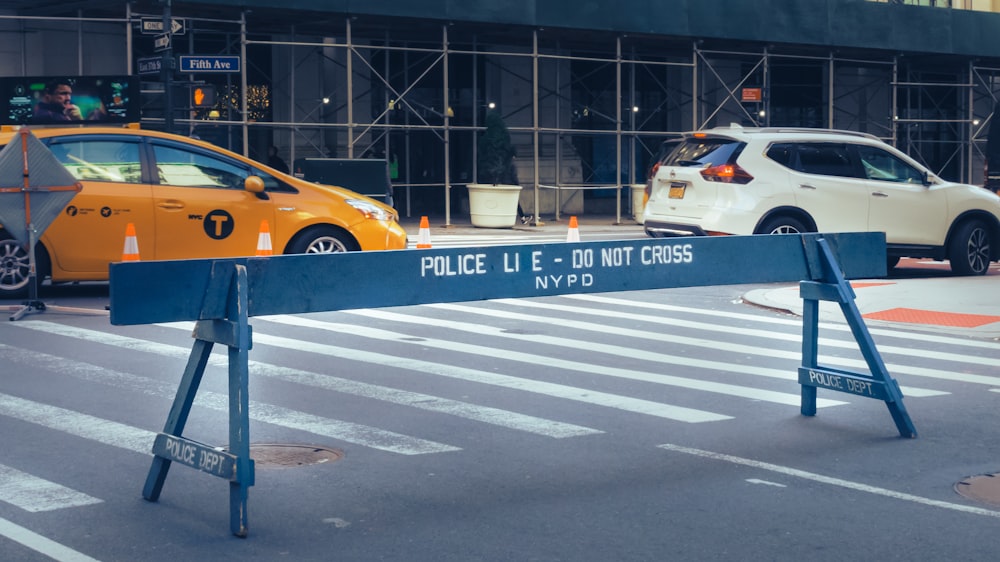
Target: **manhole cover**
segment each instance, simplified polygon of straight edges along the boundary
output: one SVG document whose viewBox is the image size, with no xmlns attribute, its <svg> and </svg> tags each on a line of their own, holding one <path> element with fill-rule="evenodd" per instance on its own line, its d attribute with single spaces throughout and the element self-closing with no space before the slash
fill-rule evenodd
<svg viewBox="0 0 1000 562">
<path fill-rule="evenodd" d="M 288 444 L 250 444 L 250 455 L 258 468 L 281 468 L 296 467 L 332 463 L 343 458 L 343 452 L 338 450 L 316 445 Z"/>
<path fill-rule="evenodd" d="M 987 475 L 972 476 L 959 481 L 955 486 L 955 490 L 961 495 L 970 499 L 991 504 L 1000 505 L 1000 474 L 985 474 Z"/>
</svg>

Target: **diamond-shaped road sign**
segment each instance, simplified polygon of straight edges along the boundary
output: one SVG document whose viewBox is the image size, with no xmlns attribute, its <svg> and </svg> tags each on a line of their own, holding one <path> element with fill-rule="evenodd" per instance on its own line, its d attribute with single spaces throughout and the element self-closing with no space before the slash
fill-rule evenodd
<svg viewBox="0 0 1000 562">
<path fill-rule="evenodd" d="M 82 187 L 50 150 L 27 129 L 21 129 L 16 137 L 0 151 L 0 222 L 11 235 L 25 246 L 29 245 L 29 222 L 36 235 L 40 236 Z"/>
</svg>

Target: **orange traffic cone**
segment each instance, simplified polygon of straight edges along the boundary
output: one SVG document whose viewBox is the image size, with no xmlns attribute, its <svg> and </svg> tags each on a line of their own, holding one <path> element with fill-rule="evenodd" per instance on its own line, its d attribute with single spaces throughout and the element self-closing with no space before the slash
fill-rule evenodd
<svg viewBox="0 0 1000 562">
<path fill-rule="evenodd" d="M 272 245 L 269 230 L 269 226 L 267 220 L 262 220 L 260 228 L 256 251 L 256 256 L 269 256 L 273 255 Z"/>
<path fill-rule="evenodd" d="M 430 237 L 428 216 L 422 216 L 421 218 L 417 243 L 416 248 L 421 249 L 428 249 L 432 247 Z"/>
<path fill-rule="evenodd" d="M 566 242 L 580 242 L 580 237 L 577 218 L 576 216 L 571 216 L 569 223 L 569 227 L 567 233 Z"/>
<path fill-rule="evenodd" d="M 134 223 L 127 223 L 126 234 L 122 257 L 122 262 L 131 261 L 140 261 L 139 251 Z"/>
</svg>

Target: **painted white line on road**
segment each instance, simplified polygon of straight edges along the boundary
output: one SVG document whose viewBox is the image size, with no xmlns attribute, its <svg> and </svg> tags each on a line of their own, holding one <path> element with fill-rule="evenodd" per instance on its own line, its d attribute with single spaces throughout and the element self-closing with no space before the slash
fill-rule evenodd
<svg viewBox="0 0 1000 562">
<path fill-rule="evenodd" d="M 728 325 L 717 325 L 639 313 L 633 314 L 619 310 L 611 311 L 519 299 L 501 299 L 496 302 L 510 305 L 561 311 L 577 315 L 592 315 L 623 319 L 629 319 L 655 324 L 697 329 L 703 331 L 727 333 L 733 329 Z M 893 353 L 910 357 L 979 365 L 1000 365 L 1000 359 L 973 357 L 966 353 L 942 352 L 877 344 L 880 353 Z M 671 341 L 704 347 L 723 348 L 733 352 L 750 353 L 772 357 L 801 360 L 801 351 L 782 351 L 767 347 L 730 344 L 721 344 L 715 339 L 688 338 L 671 334 Z M 899 365 L 891 365 L 894 372 L 903 372 L 920 376 L 932 376 L 936 373 L 940 378 L 985 384 L 1000 384 L 1000 378 L 976 375 L 965 375 L 958 373 L 945 373 L 944 371 Z M 740 336 L 760 337 L 770 340 L 782 340 L 801 345 L 801 334 L 783 333 L 772 330 L 757 330 L 740 326 L 739 331 Z M 827 356 L 823 358 L 823 364 L 838 365 L 868 370 L 867 362 L 860 360 Z M 859 349 L 857 342 L 818 338 L 818 345 L 853 350 Z M 599 297 L 596 302 L 621 306 L 631 301 Z M 633 330 L 637 337 L 651 338 L 650 333 Z M 923 389 L 910 388 L 909 395 L 918 396 Z M 697 313 L 699 309 L 690 309 L 690 313 Z M 595 299 L 580 299 L 590 301 Z"/>
<path fill-rule="evenodd" d="M 411 455 L 455 451 L 460 448 L 355 423 L 318 416 L 251 400 L 249 414 L 252 420 L 300 430 L 372 448 L 405 455 Z M 0 344 L 0 357 L 12 361 L 22 361 L 35 367 L 42 366 L 48 371 L 172 400 L 176 392 L 176 387 L 134 375 L 118 372 L 95 365 L 79 362 L 71 362 L 59 357 L 12 348 Z M 203 390 L 195 398 L 194 405 L 225 413 L 229 413 L 229 397 L 224 394 Z M 21 323 L 22 326 L 57 326 L 56 332 L 92 336 L 96 342 L 109 344 L 121 336 L 40 322 Z M 150 453 L 155 435 L 151 433 L 148 444 L 142 452 Z M 100 440 L 104 433 L 95 431 L 92 439 Z M 151 350 L 160 345 L 148 341 Z M 34 422 L 44 424 L 44 418 Z M 99 420 L 108 424 L 115 423 Z"/>
<path fill-rule="evenodd" d="M 63 486 L 4 465 L 0 463 L 0 501 L 13 505 L 26 511 L 35 513 L 102 503 L 102 500 Z"/>
<path fill-rule="evenodd" d="M 777 318 L 758 315 L 686 307 L 641 301 L 636 301 L 590 294 L 574 294 L 572 295 L 562 295 L 558 298 L 596 302 L 621 307 L 638 308 L 645 312 L 653 311 L 678 312 L 764 323 L 801 327 L 802 319 Z M 996 342 L 912 332 L 873 328 L 869 327 L 869 334 L 923 342 L 944 344 L 949 346 L 966 347 L 1000 351 L 1000 346 Z M 851 328 L 845 323 L 821 323 L 820 328 L 835 331 L 850 332 Z M 886 348 L 905 355 L 911 355 L 915 349 L 886 346 Z M 837 345 L 836 340 L 819 339 L 825 345 Z M 977 362 L 959 354 L 950 354 L 974 363 Z"/>
<path fill-rule="evenodd" d="M 670 444 L 661 444 L 656 447 L 671 451 L 745 466 L 852 490 L 919 504 L 972 514 L 1000 518 L 1000 512 L 937 500 L 891 490 L 777 465 L 730 455 Z"/>
<path fill-rule="evenodd" d="M 753 484 L 758 484 L 776 487 L 784 488 L 788 487 L 786 485 L 765 480 L 753 478 L 749 478 L 751 479 L 746 479 L 746 482 Z"/>
<path fill-rule="evenodd" d="M 81 553 L 2 518 L 0 518 L 0 535 L 4 536 L 33 550 L 60 562 L 99 562 L 98 560 Z"/>
<path fill-rule="evenodd" d="M 798 382 L 797 368 L 801 363 L 801 353 L 754 346 L 736 345 L 717 340 L 685 337 L 674 334 L 669 334 L 668 341 L 672 344 L 687 344 L 713 349 L 796 361 L 795 366 L 786 370 L 656 353 L 633 348 L 623 349 L 617 346 L 536 335 L 526 337 L 501 332 L 498 337 L 523 338 L 529 341 L 546 342 L 557 345 L 657 362 L 746 375 L 747 374 Z M 565 319 L 558 319 L 559 326 L 605 334 L 613 334 L 634 339 L 653 341 L 661 347 L 665 337 L 664 333 L 615 327 L 603 324 Z M 552 318 L 493 309 L 445 303 L 426 305 L 435 308 L 526 322 L 552 323 Z M 800 394 L 771 393 L 785 397 L 777 400 L 761 397 L 766 391 L 754 389 L 759 395 L 750 398 L 798 406 L 800 402 Z M 946 395 L 951 393 L 906 385 L 904 395 L 912 397 L 924 397 Z M 816 406 L 820 408 L 845 404 L 842 400 L 819 399 Z M 369 312 L 365 309 L 345 312 L 375 315 L 384 314 L 381 310 Z M 588 314 L 590 310 L 581 308 L 573 312 L 577 314 Z M 551 306 L 543 303 L 534 303 L 544 308 Z M 550 305 L 557 308 L 576 308 L 557 305 Z M 863 372 L 867 372 L 867 365 L 862 364 Z M 833 359 L 824 362 L 839 362 Z"/>
<path fill-rule="evenodd" d="M 563 438 L 604 433 L 596 429 L 435 396 L 366 383 L 334 376 L 254 361 L 249 361 L 249 375 L 282 380 L 305 386 L 397 404 L 554 438 Z M 190 352 L 185 348 L 77 328 L 52 326 L 48 332 L 126 348 L 132 350 L 179 358 L 186 357 Z M 94 366 L 97 371 L 91 380 L 160 396 L 174 396 L 176 386 L 161 386 L 150 392 L 151 379 L 135 379 L 133 375 L 119 374 Z M 208 365 L 224 368 L 228 368 L 228 358 L 216 355 L 209 357 Z M 192 324 L 163 324 L 167 327 L 190 329 Z M 30 364 L 35 365 L 44 360 L 32 352 Z M 65 372 L 65 368 L 58 365 L 58 360 L 48 370 Z M 81 379 L 80 372 L 67 373 Z M 82 363 L 80 369 L 87 368 Z"/>
<path fill-rule="evenodd" d="M 254 344 L 270 345 L 352 360 L 415 371 L 421 373 L 446 377 L 548 396 L 690 423 L 699 423 L 732 419 L 733 417 L 715 413 L 559 384 L 527 379 L 462 367 L 391 355 L 267 335 L 254 332 Z M 289 322 L 301 325 L 312 324 L 301 317 L 287 317 Z M 347 333 L 354 335 L 363 335 L 361 326 L 351 325 Z M 371 330 L 365 330 L 366 337 L 374 337 Z M 261 316 L 262 321 L 276 317 Z M 317 327 L 328 323 L 320 322 Z M 427 344 L 422 338 L 420 344 Z M 394 336 L 404 337 L 401 333 Z"/>
<path fill-rule="evenodd" d="M 543 364 L 550 368 L 566 369 L 607 376 L 679 387 L 799 407 L 801 398 L 797 393 L 786 393 L 685 377 L 610 367 L 507 350 L 498 354 L 495 348 L 425 338 L 420 340 L 420 345 L 535 364 Z M 529 335 L 509 333 L 497 328 L 478 324 L 405 315 L 380 309 L 362 309 L 343 312 L 394 321 L 431 325 L 495 337 L 556 346 L 671 364 L 741 373 L 752 371 L 778 371 L 741 365 L 667 355 L 631 348 L 536 334 Z M 445 304 L 430 306 L 471 314 L 481 314 L 530 322 L 547 322 L 551 320 L 528 315 L 460 305 Z M 605 333 L 617 331 L 605 325 L 560 320 L 560 326 Z M 403 335 L 357 327 L 349 333 L 377 338 L 392 337 L 406 341 Z M 817 408 L 846 404 L 842 401 L 818 399 Z M 327 324 L 326 328 L 316 323 L 314 327 L 346 332 L 344 325 Z M 794 369 L 777 377 L 786 380 L 798 380 Z"/>
<path fill-rule="evenodd" d="M 714 339 L 694 338 L 671 334 L 670 342 L 757 355 L 801 362 L 801 351 L 784 351 L 767 347 L 732 344 Z M 511 305 L 564 311 L 579 315 L 596 315 L 605 317 L 624 318 L 665 325 L 673 324 L 684 325 L 682 321 L 675 321 L 643 315 L 606 311 L 598 311 L 588 308 L 573 307 L 542 302 L 517 299 L 501 299 L 494 302 Z M 905 365 L 887 364 L 889 372 L 980 384 L 1000 385 L 1000 377 L 968 374 Z M 564 319 L 559 319 L 559 325 L 603 332 L 611 332 L 631 337 L 661 341 L 664 336 L 658 332 L 625 329 Z M 862 360 L 825 356 L 822 360 L 823 365 L 837 365 L 867 372 L 868 364 Z M 480 314 L 505 315 L 502 311 L 449 304 L 432 304 L 427 307 L 478 310 Z M 934 396 L 948 393 L 929 389 L 907 386 L 905 394 L 909 396 Z M 965 355 L 946 353 L 936 358 L 976 364 L 984 364 L 979 359 Z M 702 330 L 727 332 L 732 329 L 729 325 L 716 327 L 689 321 L 686 326 Z M 773 332 L 759 331 L 757 335 L 771 339 L 783 339 Z M 542 321 L 551 322 L 552 318 L 544 319 L 529 315 L 517 317 L 527 321 Z M 753 330 L 740 328 L 740 335 L 752 334 Z M 896 348 L 901 353 L 912 355 L 909 349 Z M 791 337 L 796 342 L 801 342 L 801 336 Z M 515 318 L 512 314 L 508 312 L 504 317 Z M 852 343 L 854 350 L 859 346 Z"/>
<path fill-rule="evenodd" d="M 156 433 L 150 431 L 85 414 L 0 393 L 0 415 L 10 417 L 111 446 L 143 454 L 150 454 Z M 6 362 L 9 358 L 4 346 L 0 345 L 0 355 Z"/>
</svg>

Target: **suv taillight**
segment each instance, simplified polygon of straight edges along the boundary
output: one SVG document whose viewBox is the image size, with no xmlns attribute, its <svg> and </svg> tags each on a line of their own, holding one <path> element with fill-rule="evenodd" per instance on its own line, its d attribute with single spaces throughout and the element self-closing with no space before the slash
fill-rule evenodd
<svg viewBox="0 0 1000 562">
<path fill-rule="evenodd" d="M 699 173 L 708 181 L 725 183 L 746 184 L 754 179 L 752 176 L 737 164 L 723 164 L 706 168 Z"/>
<path fill-rule="evenodd" d="M 652 167 L 649 174 L 649 178 L 653 178 L 656 174 L 661 164 L 660 162 L 656 162 Z"/>
</svg>

